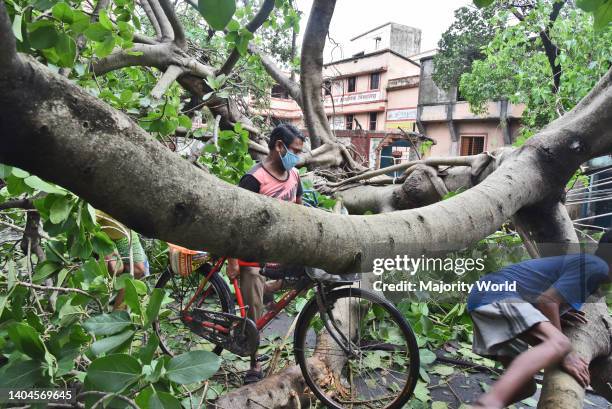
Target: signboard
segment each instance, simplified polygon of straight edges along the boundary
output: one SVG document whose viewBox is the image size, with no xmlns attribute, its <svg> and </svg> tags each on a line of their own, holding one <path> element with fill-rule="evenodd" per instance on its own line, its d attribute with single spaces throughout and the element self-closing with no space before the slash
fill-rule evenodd
<svg viewBox="0 0 612 409">
<path fill-rule="evenodd" d="M 350 104 L 363 103 L 367 103 L 377 101 L 381 99 L 382 95 L 380 90 L 375 90 L 366 92 L 334 96 L 333 105 L 337 107 Z M 325 107 L 332 107 L 332 99 L 328 96 L 325 100 Z"/>
<path fill-rule="evenodd" d="M 393 122 L 387 122 L 386 125 L 386 129 L 396 129 L 401 127 L 403 129 L 407 131 L 413 131 L 414 129 L 414 124 L 417 122 L 413 121 L 395 121 Z"/>
<path fill-rule="evenodd" d="M 342 115 L 336 115 L 338 116 L 331 117 L 329 121 L 330 128 L 333 130 L 341 130 L 345 129 L 346 125 L 345 124 L 345 117 Z"/>
<path fill-rule="evenodd" d="M 387 121 L 403 121 L 410 120 L 414 121 L 417 117 L 417 108 L 408 108 L 404 109 L 388 110 L 387 113 Z"/>
</svg>

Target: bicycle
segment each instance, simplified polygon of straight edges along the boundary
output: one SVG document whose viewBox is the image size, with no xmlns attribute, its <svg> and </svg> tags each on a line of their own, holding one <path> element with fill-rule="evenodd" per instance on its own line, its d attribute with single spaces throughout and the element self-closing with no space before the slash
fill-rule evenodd
<svg viewBox="0 0 612 409">
<path fill-rule="evenodd" d="M 207 349 L 219 354 L 225 349 L 240 356 L 250 356 L 259 349 L 259 332 L 297 297 L 313 289 L 314 293 L 300 312 L 294 334 L 294 355 L 309 388 L 322 403 L 331 408 L 401 408 L 412 396 L 419 373 L 419 351 L 413 331 L 401 314 L 389 301 L 367 290 L 354 287 L 357 277 L 331 275 L 321 270 L 309 268 L 303 269 L 303 273 L 286 278 L 294 284 L 278 301 L 274 302 L 257 322 L 248 319 L 237 278 L 232 281 L 239 314 L 237 314 L 229 286 L 219 273 L 227 258 L 207 256 L 207 260 L 188 274 L 176 274 L 170 268 L 164 272 L 155 286 L 162 288 L 170 286 L 173 302 L 167 314 L 153 324 L 163 352 L 172 355 L 186 350 Z M 278 277 L 278 271 L 259 264 L 240 262 L 241 265 L 260 267 L 263 275 L 273 278 Z"/>
</svg>

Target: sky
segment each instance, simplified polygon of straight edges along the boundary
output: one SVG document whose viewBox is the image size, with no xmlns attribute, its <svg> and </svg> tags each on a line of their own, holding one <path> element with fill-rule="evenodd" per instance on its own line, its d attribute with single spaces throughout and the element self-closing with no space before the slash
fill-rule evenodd
<svg viewBox="0 0 612 409">
<path fill-rule="evenodd" d="M 333 39 L 342 45 L 348 43 L 350 38 L 376 27 L 389 22 L 394 22 L 417 28 L 422 29 L 421 46 L 421 52 L 435 48 L 442 34 L 450 25 L 454 18 L 454 10 L 466 5 L 473 5 L 473 0 L 337 0 L 334 14 L 330 27 L 330 34 Z M 312 0 L 297 0 L 298 9 L 303 13 L 301 24 L 300 35 L 305 31 Z M 327 47 L 325 57 L 326 62 L 330 59 L 329 47 Z M 338 51 L 334 51 L 334 59 L 338 59 Z M 301 35 L 298 41 L 301 43 Z"/>
</svg>

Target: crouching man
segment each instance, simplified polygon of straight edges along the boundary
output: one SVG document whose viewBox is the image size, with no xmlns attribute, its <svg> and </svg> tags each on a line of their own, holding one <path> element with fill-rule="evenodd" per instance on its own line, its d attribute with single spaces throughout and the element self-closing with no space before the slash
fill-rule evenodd
<svg viewBox="0 0 612 409">
<path fill-rule="evenodd" d="M 611 265 L 612 261 L 612 230 L 602 236 L 595 254 L 577 254 L 529 260 L 506 267 L 499 271 L 484 276 L 479 281 L 495 283 L 516 282 L 516 291 L 485 292 L 475 285 L 468 298 L 468 308 L 474 324 L 473 349 L 475 353 L 500 361 L 506 370 L 489 391 L 478 399 L 473 408 L 499 409 L 524 399 L 534 394 L 537 388 L 533 376 L 541 370 L 557 365 L 572 376 L 585 388 L 590 382 L 589 363 L 573 351 L 569 340 L 561 331 L 561 321 L 586 322 L 586 317 L 580 310 L 585 300 L 603 284 L 612 281 Z"/>
</svg>

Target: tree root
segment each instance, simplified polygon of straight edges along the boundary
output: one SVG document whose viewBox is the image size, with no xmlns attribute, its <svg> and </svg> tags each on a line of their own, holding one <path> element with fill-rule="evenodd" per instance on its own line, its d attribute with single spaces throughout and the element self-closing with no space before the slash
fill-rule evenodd
<svg viewBox="0 0 612 409">
<path fill-rule="evenodd" d="M 290 408 L 309 407 L 309 403 L 313 398 L 311 394 L 307 391 L 307 387 L 300 368 L 298 365 L 293 365 L 276 374 L 266 378 L 254 384 L 247 385 L 237 389 L 223 396 L 216 402 L 216 407 L 224 409 L 265 408 Z M 311 366 L 312 370 L 322 374 L 325 370 L 325 365 L 318 359 L 314 357 L 309 359 L 308 364 Z"/>
</svg>

